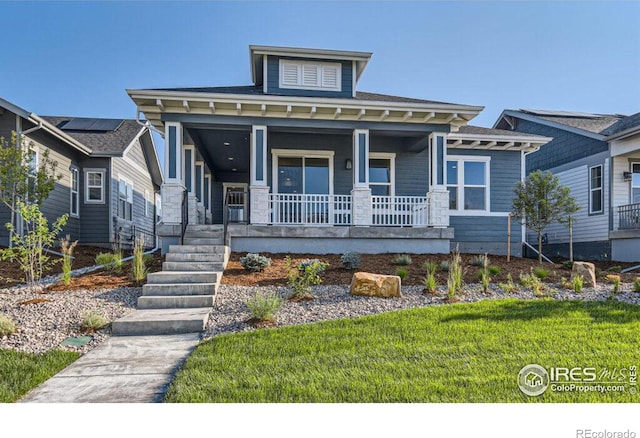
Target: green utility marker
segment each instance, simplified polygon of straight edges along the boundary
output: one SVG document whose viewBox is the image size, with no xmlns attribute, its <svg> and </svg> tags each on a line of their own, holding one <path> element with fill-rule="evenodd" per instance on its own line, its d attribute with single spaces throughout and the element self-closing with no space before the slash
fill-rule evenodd
<svg viewBox="0 0 640 438">
<path fill-rule="evenodd" d="M 93 338 L 92 336 L 79 336 L 77 337 L 70 337 L 63 341 L 61 345 L 64 346 L 81 347 L 89 343 Z"/>
</svg>

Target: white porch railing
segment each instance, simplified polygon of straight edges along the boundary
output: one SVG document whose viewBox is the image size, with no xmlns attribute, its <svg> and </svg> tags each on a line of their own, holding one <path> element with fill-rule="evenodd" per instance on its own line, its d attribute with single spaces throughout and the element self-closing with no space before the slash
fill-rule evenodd
<svg viewBox="0 0 640 438">
<path fill-rule="evenodd" d="M 350 195 L 303 194 L 269 194 L 269 204 L 272 224 L 299 225 L 351 225 L 351 218 L 352 200 Z"/>
<path fill-rule="evenodd" d="M 372 196 L 372 225 L 377 226 L 428 226 L 429 208 L 427 197 L 409 196 Z"/>
</svg>

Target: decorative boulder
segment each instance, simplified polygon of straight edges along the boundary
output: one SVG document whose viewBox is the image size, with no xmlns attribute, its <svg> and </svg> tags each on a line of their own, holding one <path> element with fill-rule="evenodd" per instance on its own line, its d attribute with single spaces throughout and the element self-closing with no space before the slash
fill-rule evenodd
<svg viewBox="0 0 640 438">
<path fill-rule="evenodd" d="M 575 262 L 573 263 L 571 279 L 572 280 L 578 275 L 582 276 L 583 281 L 585 286 L 590 287 L 596 287 L 596 281 L 595 266 L 593 263 L 585 262 Z"/>
<path fill-rule="evenodd" d="M 386 298 L 391 297 L 401 297 L 401 280 L 399 276 L 385 275 L 376 274 L 361 272 L 353 274 L 350 291 L 351 295 L 357 295 L 378 297 L 382 297 Z"/>
</svg>

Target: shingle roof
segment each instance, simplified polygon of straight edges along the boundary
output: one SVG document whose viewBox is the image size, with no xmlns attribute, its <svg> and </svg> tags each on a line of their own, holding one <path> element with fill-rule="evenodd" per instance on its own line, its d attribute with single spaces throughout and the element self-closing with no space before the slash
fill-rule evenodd
<svg viewBox="0 0 640 438">
<path fill-rule="evenodd" d="M 520 112 L 530 114 L 538 118 L 552 122 L 580 129 L 597 134 L 602 134 L 604 130 L 610 127 L 619 121 L 624 116 L 612 114 L 593 114 L 579 113 L 557 112 L 555 115 L 553 111 L 542 111 L 521 109 Z"/>
<path fill-rule="evenodd" d="M 209 93 L 259 95 L 265 95 L 261 86 L 225 86 L 221 87 L 204 87 L 182 88 L 157 88 L 151 90 L 162 91 L 190 92 L 199 93 Z M 426 104 L 450 104 L 452 103 L 413 98 L 391 95 L 377 93 L 363 92 L 357 91 L 354 100 L 376 101 L 385 102 L 411 103 Z"/>
<path fill-rule="evenodd" d="M 614 135 L 635 127 L 640 127 L 640 112 L 621 119 L 618 122 L 604 130 L 602 133 L 608 136 Z"/>
<path fill-rule="evenodd" d="M 135 138 L 142 128 L 135 120 L 128 119 L 124 119 L 117 129 L 113 131 L 82 131 L 64 130 L 64 125 L 75 117 L 51 116 L 40 116 L 45 120 L 60 129 L 73 138 L 92 150 L 93 154 L 122 154 Z"/>
<path fill-rule="evenodd" d="M 476 126 L 470 125 L 464 125 L 466 126 L 461 126 L 457 132 L 463 134 L 469 134 L 493 136 L 506 136 L 521 137 L 544 138 L 540 136 L 531 134 L 526 134 L 521 132 L 499 129 L 495 129 Z"/>
</svg>

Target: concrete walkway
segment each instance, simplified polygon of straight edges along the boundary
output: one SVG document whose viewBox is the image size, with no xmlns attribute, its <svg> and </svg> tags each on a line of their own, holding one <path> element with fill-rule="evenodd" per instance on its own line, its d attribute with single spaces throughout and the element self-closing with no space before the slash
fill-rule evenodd
<svg viewBox="0 0 640 438">
<path fill-rule="evenodd" d="M 172 335 L 112 337 L 102 345 L 89 352 L 24 397 L 20 402 L 62 403 L 66 402 L 85 403 L 138 403 L 161 402 L 176 372 L 198 343 L 200 338 L 199 333 Z"/>
</svg>

